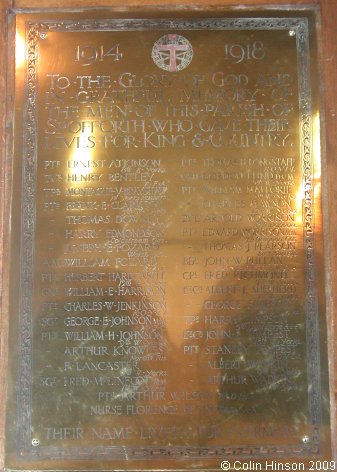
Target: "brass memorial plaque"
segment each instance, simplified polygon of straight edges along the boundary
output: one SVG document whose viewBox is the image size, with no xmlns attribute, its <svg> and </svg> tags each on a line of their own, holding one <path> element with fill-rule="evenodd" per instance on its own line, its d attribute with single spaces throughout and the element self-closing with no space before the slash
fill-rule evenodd
<svg viewBox="0 0 337 472">
<path fill-rule="evenodd" d="M 10 355 L 6 457 L 8 469 L 45 470 L 150 470 L 219 469 L 222 461 L 224 470 L 280 470 L 288 464 L 307 465 L 331 459 L 321 205 L 320 134 L 315 13 L 304 9 L 237 12 L 143 12 L 67 14 L 16 14 L 16 72 L 12 210 L 11 214 Z"/>
</svg>

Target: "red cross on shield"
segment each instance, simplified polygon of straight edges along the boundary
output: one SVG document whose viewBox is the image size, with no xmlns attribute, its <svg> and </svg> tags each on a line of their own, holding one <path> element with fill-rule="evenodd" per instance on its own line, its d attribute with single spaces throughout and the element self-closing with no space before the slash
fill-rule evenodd
<svg viewBox="0 0 337 472">
<path fill-rule="evenodd" d="M 185 52 L 188 50 L 189 46 L 186 44 L 179 44 L 176 39 L 178 37 L 174 34 L 169 34 L 168 37 L 169 43 L 161 45 L 158 46 L 158 50 L 164 52 L 169 52 L 170 61 L 169 66 L 169 71 L 174 73 L 177 69 L 177 65 L 176 61 L 179 56 L 179 52 Z"/>
</svg>

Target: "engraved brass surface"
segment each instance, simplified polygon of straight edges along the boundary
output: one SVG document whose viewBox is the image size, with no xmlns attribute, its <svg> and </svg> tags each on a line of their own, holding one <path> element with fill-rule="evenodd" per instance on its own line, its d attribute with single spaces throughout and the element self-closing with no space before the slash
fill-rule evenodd
<svg viewBox="0 0 337 472">
<path fill-rule="evenodd" d="M 12 229 L 11 315 L 13 352 L 10 377 L 7 457 L 8 467 L 40 469 L 152 469 L 219 468 L 222 461 L 307 460 L 330 457 L 323 264 L 322 249 L 320 152 L 314 17 L 309 11 L 275 12 L 270 16 L 253 13 L 250 17 L 151 17 L 140 19 L 81 17 L 17 15 L 15 142 Z"/>
</svg>

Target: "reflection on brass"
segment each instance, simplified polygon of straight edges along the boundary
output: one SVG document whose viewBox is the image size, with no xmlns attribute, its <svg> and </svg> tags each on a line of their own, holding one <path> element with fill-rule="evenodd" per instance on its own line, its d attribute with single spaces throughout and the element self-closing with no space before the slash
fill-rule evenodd
<svg viewBox="0 0 337 472">
<path fill-rule="evenodd" d="M 329 430 L 326 407 L 328 395 L 325 366 L 324 285 L 321 255 L 319 117 L 316 92 L 314 19 L 310 12 L 274 13 L 272 17 L 144 19 L 66 18 L 18 15 L 15 162 L 13 213 L 13 247 L 11 309 L 13 353 L 10 384 L 7 457 L 8 467 L 34 469 L 107 469 L 111 468 L 144 469 L 219 468 L 221 460 L 306 460 L 329 457 Z"/>
</svg>

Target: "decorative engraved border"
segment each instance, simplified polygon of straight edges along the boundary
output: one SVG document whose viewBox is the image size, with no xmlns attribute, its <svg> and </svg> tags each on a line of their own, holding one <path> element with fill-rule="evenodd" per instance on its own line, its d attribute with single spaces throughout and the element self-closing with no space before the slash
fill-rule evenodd
<svg viewBox="0 0 337 472">
<path fill-rule="evenodd" d="M 310 65 L 308 19 L 304 18 L 224 18 L 218 19 L 109 19 L 83 20 L 48 20 L 41 22 L 26 22 L 27 64 L 25 82 L 24 136 L 22 224 L 20 272 L 20 343 L 17 404 L 17 447 L 21 458 L 28 457 L 32 459 L 71 460 L 175 459 L 189 458 L 202 459 L 241 457 L 249 458 L 292 457 L 303 458 L 307 455 L 316 455 L 320 453 L 320 430 L 322 419 L 321 402 L 319 336 L 313 220 L 312 111 L 310 84 Z M 38 111 L 37 107 L 38 87 L 38 40 L 40 35 L 49 31 L 65 32 L 88 31 L 110 31 L 151 30 L 195 30 L 293 30 L 296 35 L 297 58 L 298 62 L 299 116 L 302 178 L 304 192 L 304 228 L 306 311 L 308 397 L 308 412 L 311 434 L 309 443 L 296 446 L 244 446 L 240 445 L 228 447 L 141 447 L 137 448 L 113 446 L 109 447 L 71 447 L 66 449 L 50 446 L 31 447 L 32 373 L 33 285 L 35 219 L 35 200 L 36 182 Z"/>
<path fill-rule="evenodd" d="M 33 300 L 34 280 L 33 275 L 34 257 L 35 221 L 36 166 L 37 162 L 37 134 L 38 130 L 37 117 L 37 108 L 38 80 L 37 76 L 38 62 L 38 52 L 37 48 L 38 30 L 32 26 L 26 29 L 27 59 L 27 66 L 25 78 L 24 140 L 23 151 L 23 166 L 22 183 L 23 189 L 21 225 L 20 293 L 19 324 L 20 341 L 19 346 L 19 371 L 17 401 L 18 406 L 17 413 L 17 438 L 18 446 L 21 452 L 26 451 L 30 443 L 32 392 L 31 384 L 33 368 L 32 364 L 33 314 Z"/>
<path fill-rule="evenodd" d="M 302 131 L 300 136 L 301 142 L 302 182 L 304 193 L 304 204 L 303 208 L 304 216 L 304 241 L 306 289 L 306 326 L 307 348 L 307 366 L 309 413 L 309 419 L 312 424 L 321 424 L 322 420 L 321 398 L 320 367 L 319 333 L 318 318 L 318 305 L 316 285 L 316 270 L 315 253 L 314 230 L 313 177 L 312 134 L 313 133 L 312 122 L 312 109 L 310 89 L 310 78 L 309 47 L 308 40 L 304 41 L 305 33 L 301 32 L 302 41 L 297 38 L 298 62 L 299 93 L 300 127 Z"/>
</svg>

